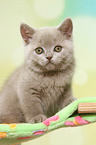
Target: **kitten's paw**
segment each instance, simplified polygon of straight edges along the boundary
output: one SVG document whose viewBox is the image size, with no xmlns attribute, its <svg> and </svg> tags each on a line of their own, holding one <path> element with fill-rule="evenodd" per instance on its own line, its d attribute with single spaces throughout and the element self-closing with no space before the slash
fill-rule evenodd
<svg viewBox="0 0 96 145">
<path fill-rule="evenodd" d="M 32 117 L 32 119 L 28 122 L 33 123 L 38 123 L 42 122 L 48 118 L 44 115 L 43 114 L 39 114 L 39 115 Z"/>
</svg>

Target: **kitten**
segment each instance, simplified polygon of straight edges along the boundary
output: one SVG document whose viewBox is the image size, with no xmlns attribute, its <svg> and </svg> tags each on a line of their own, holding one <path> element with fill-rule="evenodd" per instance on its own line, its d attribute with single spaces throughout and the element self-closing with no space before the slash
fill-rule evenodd
<svg viewBox="0 0 96 145">
<path fill-rule="evenodd" d="M 63 23 L 57 27 L 49 27 L 37 29 L 34 29 L 29 26 L 25 24 L 21 24 L 20 31 L 25 44 L 24 48 L 25 50 L 25 61 L 23 65 L 19 68 L 17 70 L 10 78 L 5 85 L 1 92 L 0 97 L 0 123 L 7 122 L 5 123 L 18 122 L 26 122 L 33 123 L 40 122 L 53 115 L 61 109 L 76 99 L 72 96 L 72 94 L 71 83 L 75 65 L 74 57 L 73 42 L 72 32 L 73 28 L 72 22 L 70 18 L 67 18 Z"/>
</svg>

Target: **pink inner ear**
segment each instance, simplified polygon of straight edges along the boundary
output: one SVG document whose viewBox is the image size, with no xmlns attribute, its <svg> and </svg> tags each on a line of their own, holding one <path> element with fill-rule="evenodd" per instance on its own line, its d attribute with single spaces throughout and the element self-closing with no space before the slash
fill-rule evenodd
<svg viewBox="0 0 96 145">
<path fill-rule="evenodd" d="M 66 34 L 68 36 L 66 37 L 71 37 L 72 33 L 72 29 L 71 25 L 70 25 Z"/>
<path fill-rule="evenodd" d="M 21 33 L 24 40 L 28 45 L 29 43 L 29 39 L 32 38 L 27 30 L 23 27 L 22 29 L 21 27 Z"/>
</svg>

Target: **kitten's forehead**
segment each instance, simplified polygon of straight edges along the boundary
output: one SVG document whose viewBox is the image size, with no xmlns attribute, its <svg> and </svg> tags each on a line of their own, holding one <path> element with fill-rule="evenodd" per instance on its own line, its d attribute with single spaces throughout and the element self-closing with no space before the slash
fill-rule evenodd
<svg viewBox="0 0 96 145">
<path fill-rule="evenodd" d="M 36 33 L 34 34 L 33 41 L 35 40 L 35 42 L 39 45 L 37 46 L 42 46 L 48 48 L 49 48 L 57 43 L 58 43 L 58 38 L 60 38 L 60 34 L 61 35 L 59 31 L 58 32 L 57 28 L 53 28 L 49 27 L 51 28 L 44 28 L 38 29 Z"/>
</svg>

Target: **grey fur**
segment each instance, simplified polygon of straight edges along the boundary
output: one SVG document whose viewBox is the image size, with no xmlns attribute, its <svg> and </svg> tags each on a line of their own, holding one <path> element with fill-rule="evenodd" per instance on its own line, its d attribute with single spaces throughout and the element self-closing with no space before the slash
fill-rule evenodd
<svg viewBox="0 0 96 145">
<path fill-rule="evenodd" d="M 22 24 L 20 30 L 25 44 L 24 48 L 25 50 L 25 60 L 24 64 L 13 73 L 13 74 L 9 79 L 2 90 L 0 96 L 0 123 L 5 122 L 9 123 L 14 122 L 27 122 L 31 123 L 40 122 L 53 115 L 58 111 L 70 103 L 75 99 L 72 94 L 71 83 L 75 65 L 74 56 L 73 44 L 72 29 L 73 28 L 71 19 L 66 19 L 60 26 L 51 28 L 52 27 L 48 27 L 39 29 L 34 29 L 28 26 L 29 25 Z M 37 47 L 41 47 L 44 49 L 44 53 L 40 54 L 36 54 L 35 50 Z M 54 48 L 57 44 L 63 47 L 61 52 L 54 52 Z M 48 62 L 50 61 L 46 58 L 48 57 L 52 57 L 51 59 L 51 63 Z"/>
</svg>

